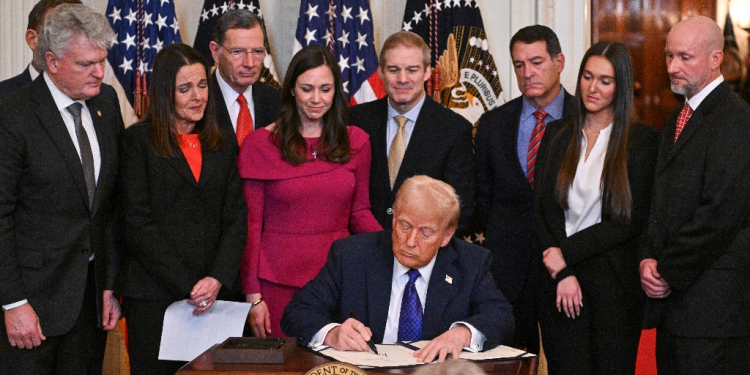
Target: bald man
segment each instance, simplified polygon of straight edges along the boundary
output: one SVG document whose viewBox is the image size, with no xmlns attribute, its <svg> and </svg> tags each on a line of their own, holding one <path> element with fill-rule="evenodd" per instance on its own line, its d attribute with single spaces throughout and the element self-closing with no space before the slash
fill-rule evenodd
<svg viewBox="0 0 750 375">
<path fill-rule="evenodd" d="M 733 93 L 724 81 L 719 69 L 723 56 L 723 38 L 721 30 L 713 20 L 702 16 L 694 16 L 680 22 L 669 33 L 666 45 L 666 62 L 673 92 L 685 96 L 685 105 L 670 116 L 663 126 L 655 176 L 650 220 L 642 249 L 640 268 L 642 286 L 649 298 L 645 319 L 648 326 L 657 328 L 657 365 L 659 374 L 750 374 L 750 151 L 750 106 Z"/>
</svg>

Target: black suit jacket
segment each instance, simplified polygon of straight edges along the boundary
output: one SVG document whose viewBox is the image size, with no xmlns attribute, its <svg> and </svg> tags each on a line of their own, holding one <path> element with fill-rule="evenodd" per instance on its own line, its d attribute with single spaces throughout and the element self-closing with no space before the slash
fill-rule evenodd
<svg viewBox="0 0 750 375">
<path fill-rule="evenodd" d="M 280 91 L 269 85 L 258 81 L 253 86 L 252 93 L 255 115 L 253 122 L 254 128 L 258 129 L 269 125 L 277 120 L 281 104 Z M 212 84 L 212 95 L 214 98 L 217 110 L 217 121 L 220 129 L 226 141 L 232 145 L 237 153 L 239 152 L 236 135 L 224 98 L 215 76 L 219 73 L 217 68 L 211 76 Z"/>
<path fill-rule="evenodd" d="M 477 184 L 477 205 L 485 230 L 486 241 L 482 244 L 492 251 L 494 261 L 492 267 L 492 271 L 498 286 L 510 301 L 514 302 L 518 299 L 527 280 L 533 259 L 542 262 L 538 249 L 536 220 L 533 199 L 534 191 L 531 187 L 521 167 L 517 152 L 517 141 L 522 105 L 522 97 L 518 97 L 499 107 L 487 112 L 480 118 L 475 139 L 476 148 L 475 161 Z M 565 92 L 563 116 L 569 115 L 573 111 L 574 97 Z"/>
<path fill-rule="evenodd" d="M 599 275 L 614 272 L 620 282 L 619 295 L 628 295 L 639 301 L 642 296 L 639 273 L 638 240 L 646 225 L 649 212 L 651 193 L 657 150 L 657 133 L 645 124 L 636 123 L 631 126 L 629 132 L 627 170 L 632 202 L 630 223 L 626 225 L 614 223 L 602 209 L 602 220 L 568 237 L 565 228 L 565 212 L 557 201 L 556 186 L 562 160 L 573 135 L 572 118 L 568 117 L 548 124 L 537 157 L 535 169 L 535 195 L 540 247 L 537 251 L 541 253 L 549 247 L 560 247 L 568 268 L 563 273 L 576 275 L 584 288 L 598 288 Z M 554 287 L 555 283 L 545 270 L 545 280 Z M 561 273 L 557 280 L 564 278 Z"/>
<path fill-rule="evenodd" d="M 247 210 L 241 187 L 235 153 L 227 140 L 219 149 L 209 150 L 203 145 L 201 175 L 197 183 L 183 154 L 168 158 L 158 156 L 152 147 L 149 124 L 136 124 L 125 130 L 121 138 L 121 194 L 126 242 L 118 290 L 123 296 L 155 300 L 177 300 L 188 298 L 192 288 L 202 277 L 211 276 L 223 284 L 221 299 L 233 287 L 239 275 L 239 268 L 247 237 Z"/>
<path fill-rule="evenodd" d="M 676 143 L 673 142 L 678 111 L 671 114 L 663 126 L 655 175 L 651 212 L 647 233 L 642 249 L 642 258 L 652 258 L 658 261 L 657 270 L 672 288 L 672 293 L 664 299 L 649 299 L 646 311 L 647 325 L 665 328 L 674 335 L 693 337 L 733 337 L 750 335 L 750 229 L 750 152 L 750 107 L 729 89 L 727 83 L 722 83 L 708 95 L 691 116 Z"/>
<path fill-rule="evenodd" d="M 372 330 L 374 342 L 381 343 L 383 339 L 389 307 L 394 261 L 392 246 L 391 231 L 381 231 L 351 236 L 334 242 L 328 255 L 327 262 L 316 277 L 295 294 L 282 316 L 281 326 L 285 334 L 301 338 L 302 343 L 308 343 L 317 332 L 326 325 L 333 322 L 343 323 L 354 312 L 360 321 Z M 489 271 L 490 255 L 487 250 L 454 237 L 449 244 L 439 250 L 428 287 L 424 312 L 422 339 L 430 340 L 447 331 L 455 321 L 465 321 L 487 336 L 486 349 L 508 341 L 513 334 L 514 322 L 511 306 L 496 287 Z M 448 276 L 452 277 L 452 282 L 445 281 Z"/>
<path fill-rule="evenodd" d="M 18 75 L 0 82 L 0 101 L 25 85 L 31 83 L 31 76 L 29 71 L 30 67 L 27 67 L 23 72 Z M 117 113 L 121 113 L 121 108 L 119 103 L 118 96 L 114 88 L 108 84 L 102 83 L 101 85 L 100 92 L 98 96 L 111 104 L 116 109 Z"/>
<path fill-rule="evenodd" d="M 64 334 L 69 331 L 78 318 L 83 299 L 88 265 L 92 252 L 95 256 L 97 299 L 101 301 L 103 289 L 113 289 L 116 270 L 116 258 L 112 235 L 113 192 L 115 188 L 118 166 L 117 136 L 123 125 L 120 113 L 109 103 L 97 95 L 86 102 L 91 114 L 101 154 L 101 165 L 92 209 L 89 209 L 88 198 L 81 161 L 44 78 L 40 76 L 34 82 L 19 89 L 0 103 L 0 304 L 7 304 L 26 299 L 39 317 L 42 330 L 46 337 Z"/>
<path fill-rule="evenodd" d="M 472 159 L 473 155 L 472 126 L 466 119 L 427 96 L 416 122 L 393 188 L 391 190 L 388 166 L 387 133 L 388 98 L 361 104 L 350 109 L 350 124 L 360 127 L 369 134 L 372 148 L 372 156 L 370 178 L 370 199 L 373 213 L 377 221 L 386 229 L 392 228 L 392 206 L 399 188 L 407 178 L 417 175 L 426 175 L 443 181 L 451 185 L 459 196 L 461 201 L 461 209 L 458 233 L 462 232 L 470 225 L 474 209 L 474 193 L 475 185 Z"/>
</svg>

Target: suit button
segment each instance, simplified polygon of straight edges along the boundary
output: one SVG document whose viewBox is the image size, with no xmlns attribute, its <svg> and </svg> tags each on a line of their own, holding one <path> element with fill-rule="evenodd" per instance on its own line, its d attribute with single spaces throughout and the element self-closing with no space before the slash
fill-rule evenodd
<svg viewBox="0 0 750 375">
<path fill-rule="evenodd" d="M 83 248 L 82 250 L 81 248 L 81 253 L 83 254 L 87 254 L 89 253 L 89 249 Z"/>
<path fill-rule="evenodd" d="M 386 211 L 388 215 L 392 215 L 393 214 L 393 210 L 392 208 L 388 208 Z"/>
</svg>

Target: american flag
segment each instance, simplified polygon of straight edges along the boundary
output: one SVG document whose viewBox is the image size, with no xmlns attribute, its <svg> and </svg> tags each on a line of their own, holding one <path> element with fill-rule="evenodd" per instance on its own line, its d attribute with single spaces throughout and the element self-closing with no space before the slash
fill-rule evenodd
<svg viewBox="0 0 750 375">
<path fill-rule="evenodd" d="M 137 116 L 141 116 L 147 110 L 147 87 L 153 65 L 153 60 L 156 55 L 165 45 L 182 42 L 179 32 L 179 26 L 175 14 L 173 0 L 109 0 L 106 13 L 109 23 L 117 35 L 108 56 L 108 60 L 114 71 L 115 76 L 124 90 L 128 100 L 135 110 Z"/>
<path fill-rule="evenodd" d="M 213 39 L 213 33 L 215 25 L 220 17 L 229 10 L 234 9 L 246 9 L 257 15 L 263 20 L 263 17 L 258 0 L 205 0 L 199 20 L 199 24 L 193 47 L 206 58 L 210 65 L 215 64 L 209 46 L 210 43 Z M 276 88 L 280 88 L 279 80 L 275 69 L 270 47 L 268 41 L 265 25 L 263 22 L 262 27 L 264 31 L 265 38 L 264 42 L 267 52 L 260 74 L 259 80 Z"/>
<path fill-rule="evenodd" d="M 378 68 L 378 61 L 373 40 L 373 27 L 370 9 L 368 0 L 302 0 L 301 4 L 294 48 L 295 53 L 305 46 L 316 45 L 327 46 L 337 60 L 342 74 L 344 90 L 350 101 L 350 105 L 376 100 L 385 96 L 385 90 L 377 72 Z"/>
<path fill-rule="evenodd" d="M 477 0 L 407 0 L 402 26 L 402 30 L 411 31 L 421 36 L 430 47 L 432 60 L 433 74 L 427 84 L 429 94 L 439 102 L 463 116 L 472 123 L 476 125 L 480 116 L 486 111 L 503 104 L 501 95 L 502 89 L 497 70 L 489 46 Z"/>
</svg>

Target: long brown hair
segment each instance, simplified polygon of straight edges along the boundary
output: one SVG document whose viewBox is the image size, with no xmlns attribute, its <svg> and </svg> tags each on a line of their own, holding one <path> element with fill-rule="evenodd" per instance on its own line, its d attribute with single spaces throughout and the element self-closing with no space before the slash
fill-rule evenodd
<svg viewBox="0 0 750 375">
<path fill-rule="evenodd" d="M 592 46 L 583 57 L 578 76 L 572 125 L 572 139 L 562 160 L 556 186 L 557 200 L 562 208 L 568 209 L 568 195 L 574 179 L 581 152 L 583 128 L 586 119 L 587 111 L 583 103 L 580 82 L 586 63 L 591 56 L 601 56 L 607 59 L 614 67 L 616 87 L 612 105 L 614 106 L 614 120 L 604 162 L 601 180 L 602 196 L 602 214 L 620 225 L 631 222 L 632 200 L 627 167 L 627 157 L 629 129 L 632 121 L 633 87 L 633 77 L 631 59 L 626 46 L 619 42 L 601 41 Z"/>
<path fill-rule="evenodd" d="M 162 49 L 155 57 L 148 95 L 149 107 L 146 117 L 140 123 L 151 123 L 151 138 L 154 149 L 157 154 L 164 157 L 175 157 L 178 153 L 179 145 L 174 134 L 176 130 L 175 86 L 177 74 L 182 67 L 197 63 L 201 64 L 206 72 L 206 77 L 209 77 L 208 65 L 203 57 L 190 46 L 183 44 L 170 44 Z M 196 122 L 193 133 L 198 133 L 204 147 L 209 150 L 213 150 L 221 146 L 223 139 L 216 123 L 214 98 L 210 93 L 214 91 L 211 86 L 213 81 L 209 79 L 209 97 L 204 114 L 202 119 Z"/>
<path fill-rule="evenodd" d="M 344 120 L 348 115 L 346 101 L 344 97 L 341 74 L 333 56 L 327 49 L 320 46 L 310 46 L 302 49 L 292 58 L 281 91 L 281 103 L 280 115 L 273 132 L 272 138 L 282 154 L 283 159 L 295 166 L 307 162 L 307 145 L 299 129 L 301 121 L 293 92 L 298 78 L 302 74 L 307 71 L 325 65 L 330 69 L 334 76 L 335 91 L 332 106 L 322 117 L 322 130 L 317 153 L 328 161 L 339 163 L 346 163 L 350 158 L 350 145 L 346 122 Z"/>
</svg>

